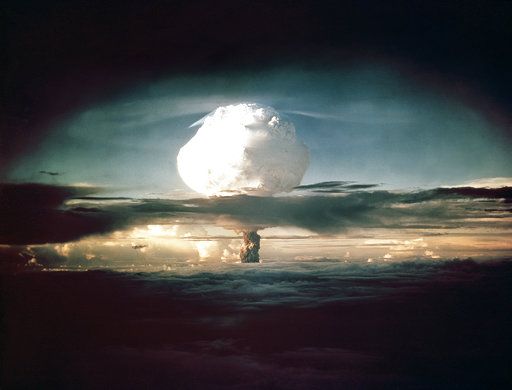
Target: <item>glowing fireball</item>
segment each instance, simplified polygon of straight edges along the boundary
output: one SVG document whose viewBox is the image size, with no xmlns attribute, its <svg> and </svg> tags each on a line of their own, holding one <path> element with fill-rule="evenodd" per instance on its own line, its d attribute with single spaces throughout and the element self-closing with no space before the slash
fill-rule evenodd
<svg viewBox="0 0 512 390">
<path fill-rule="evenodd" d="M 190 188 L 205 195 L 231 195 L 236 194 L 267 195 L 289 191 L 299 184 L 309 164 L 309 154 L 306 146 L 297 139 L 294 124 L 284 118 L 273 108 L 251 103 L 240 104 L 219 107 L 199 122 L 201 125 L 194 137 L 180 149 L 177 159 L 178 170 L 181 177 Z"/>
</svg>

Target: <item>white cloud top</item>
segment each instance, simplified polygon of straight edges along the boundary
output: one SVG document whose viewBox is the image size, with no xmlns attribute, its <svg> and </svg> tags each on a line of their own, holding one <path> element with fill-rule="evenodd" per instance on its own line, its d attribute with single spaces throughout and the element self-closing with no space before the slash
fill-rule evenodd
<svg viewBox="0 0 512 390">
<path fill-rule="evenodd" d="M 180 149 L 177 160 L 179 174 L 186 184 L 195 191 L 209 196 L 216 195 L 248 194 L 253 195 L 269 195 L 281 192 L 287 192 L 299 184 L 309 164 L 309 156 L 307 148 L 301 141 L 297 140 L 293 123 L 281 116 L 274 108 L 244 103 L 220 107 L 204 118 L 201 126 L 194 137 Z"/>
</svg>

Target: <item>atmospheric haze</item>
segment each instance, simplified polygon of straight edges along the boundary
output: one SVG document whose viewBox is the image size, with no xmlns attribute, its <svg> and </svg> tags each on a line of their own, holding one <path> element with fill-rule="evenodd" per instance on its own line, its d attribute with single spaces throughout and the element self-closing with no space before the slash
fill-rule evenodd
<svg viewBox="0 0 512 390">
<path fill-rule="evenodd" d="M 195 124 L 202 124 L 196 134 L 186 145 L 181 148 L 177 157 L 177 163 L 179 174 L 187 185 L 194 190 L 209 196 L 244 194 L 261 196 L 290 191 L 300 183 L 309 164 L 309 155 L 307 147 L 297 139 L 293 123 L 281 116 L 274 108 L 253 103 L 243 103 L 220 107 Z M 243 242 L 240 254 L 241 262 L 259 262 L 260 237 L 255 230 L 243 230 Z"/>
</svg>

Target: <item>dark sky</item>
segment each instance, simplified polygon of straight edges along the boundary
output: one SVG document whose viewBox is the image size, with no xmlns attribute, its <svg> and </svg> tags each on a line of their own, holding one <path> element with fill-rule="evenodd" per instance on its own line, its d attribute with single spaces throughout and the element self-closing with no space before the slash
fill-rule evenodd
<svg viewBox="0 0 512 390">
<path fill-rule="evenodd" d="M 333 72 L 362 63 L 383 64 L 437 91 L 439 95 L 454 97 L 483 114 L 510 140 L 511 77 L 512 4 L 508 2 L 455 1 L 451 2 L 411 1 L 384 2 L 374 1 L 333 2 L 311 1 L 252 2 L 238 1 L 199 1 L 91 2 L 69 1 L 52 2 L 10 1 L 2 7 L 2 51 L 7 54 L 2 61 L 2 130 L 1 139 L 2 177 L 6 177 L 21 157 L 31 154 L 54 126 L 82 107 L 115 98 L 135 87 L 165 78 L 192 76 L 202 77 L 218 73 L 244 72 L 245 75 L 284 66 Z"/>
<path fill-rule="evenodd" d="M 510 226 L 511 187 L 489 189 L 473 188 L 489 182 L 510 186 L 512 175 L 512 1 L 274 1 L 130 1 L 39 1 L 5 0 L 0 8 L 0 240 L 0 311 L 7 314 L 0 323 L 2 354 L 0 381 L 8 387 L 93 388 L 102 383 L 128 387 L 255 388 L 423 387 L 505 387 L 510 384 Z M 310 149 L 311 163 L 301 187 L 288 197 L 193 199 L 175 171 L 176 154 L 197 129 L 188 127 L 217 106 L 250 100 L 273 107 L 293 120 L 299 137 Z M 239 229 L 262 227 L 262 265 L 239 264 Z M 38 269 L 88 269 L 92 272 L 23 272 Z M 92 271 L 96 268 L 109 268 L 127 272 Z"/>
</svg>

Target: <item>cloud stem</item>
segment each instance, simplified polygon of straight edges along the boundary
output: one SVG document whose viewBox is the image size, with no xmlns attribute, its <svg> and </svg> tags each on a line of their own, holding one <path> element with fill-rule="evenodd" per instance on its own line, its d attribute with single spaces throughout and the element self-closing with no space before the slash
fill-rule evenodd
<svg viewBox="0 0 512 390">
<path fill-rule="evenodd" d="M 243 231 L 243 241 L 240 252 L 240 259 L 242 263 L 259 263 L 260 235 L 255 231 Z"/>
</svg>

